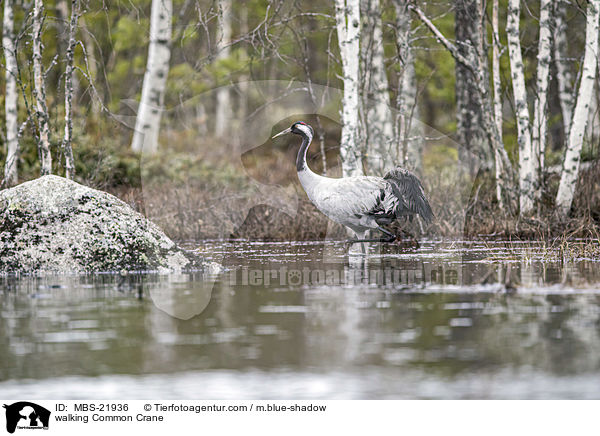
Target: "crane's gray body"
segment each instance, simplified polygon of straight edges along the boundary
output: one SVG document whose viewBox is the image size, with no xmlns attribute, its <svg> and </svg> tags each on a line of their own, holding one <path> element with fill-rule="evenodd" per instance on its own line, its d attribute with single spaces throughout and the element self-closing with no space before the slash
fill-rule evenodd
<svg viewBox="0 0 600 436">
<path fill-rule="evenodd" d="M 356 233 L 363 234 L 365 230 L 378 228 L 382 225 L 389 224 L 400 217 L 421 214 L 427 221 L 431 220 L 432 215 L 422 187 L 417 178 L 407 170 L 398 168 L 388 173 L 389 178 L 362 176 L 343 178 L 338 179 L 319 176 L 306 167 L 303 171 L 298 171 L 298 177 L 311 202 L 324 214 L 334 221 L 350 228 Z"/>
<path fill-rule="evenodd" d="M 301 135 L 304 139 L 298 154 L 296 163 L 299 180 L 312 203 L 326 216 L 354 231 L 358 238 L 365 238 L 369 229 L 378 229 L 390 235 L 390 233 L 382 229 L 381 225 L 389 224 L 399 218 L 419 214 L 427 223 L 433 219 L 433 214 L 421 184 L 417 177 L 409 171 L 401 168 L 394 168 L 383 177 L 361 176 L 342 178 L 323 177 L 311 171 L 306 162 L 306 153 L 313 136 L 312 128 L 299 121 L 282 133 L 292 132 Z"/>
</svg>

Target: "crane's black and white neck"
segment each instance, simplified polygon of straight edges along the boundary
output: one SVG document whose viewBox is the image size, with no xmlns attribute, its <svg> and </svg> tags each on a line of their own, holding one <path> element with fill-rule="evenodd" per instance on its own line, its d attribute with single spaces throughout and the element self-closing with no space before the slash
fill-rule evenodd
<svg viewBox="0 0 600 436">
<path fill-rule="evenodd" d="M 301 121 L 272 137 L 275 138 L 291 132 L 302 137 L 302 142 L 296 158 L 296 168 L 300 182 L 312 203 L 323 213 L 331 219 L 351 229 L 356 234 L 356 239 L 350 242 L 393 242 L 397 237 L 380 226 L 389 224 L 402 217 L 421 216 L 428 224 L 434 217 L 433 213 L 426 197 L 421 183 L 417 177 L 409 171 L 398 167 L 390 171 L 383 177 L 359 176 L 343 178 L 331 178 L 318 175 L 309 168 L 306 157 L 307 152 L 314 135 L 312 127 Z M 368 232 L 372 229 L 376 229 L 387 236 L 383 239 L 367 239 Z"/>
<path fill-rule="evenodd" d="M 288 133 L 292 133 L 300 135 L 303 138 L 302 143 L 297 155 L 296 162 L 296 167 L 298 172 L 309 170 L 306 159 L 307 151 L 311 143 L 314 136 L 314 132 L 311 126 L 301 121 L 295 123 L 289 128 L 273 136 L 272 139 Z"/>
</svg>

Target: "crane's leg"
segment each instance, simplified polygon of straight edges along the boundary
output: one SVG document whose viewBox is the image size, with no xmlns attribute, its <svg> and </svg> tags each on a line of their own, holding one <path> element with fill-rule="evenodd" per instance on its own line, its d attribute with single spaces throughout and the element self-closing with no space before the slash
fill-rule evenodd
<svg viewBox="0 0 600 436">
<path fill-rule="evenodd" d="M 385 238 L 381 238 L 367 239 L 366 236 L 368 232 L 368 231 L 364 232 L 362 238 L 359 238 L 357 232 L 357 239 L 347 241 L 351 244 L 353 243 L 366 242 L 392 242 L 396 240 L 396 235 L 395 235 L 381 227 L 377 227 L 377 230 L 381 231 L 385 236 L 388 236 Z"/>
<path fill-rule="evenodd" d="M 382 238 L 382 242 L 394 242 L 396 239 L 396 235 L 395 235 L 392 233 L 379 226 L 377 229 L 387 236 L 387 238 Z"/>
<path fill-rule="evenodd" d="M 361 238 L 357 233 L 357 239 L 360 240 L 365 241 L 360 244 L 360 249 L 362 254 L 365 255 L 368 253 L 369 247 L 367 238 L 369 234 L 369 230 L 365 230 L 362 234 Z"/>
<path fill-rule="evenodd" d="M 369 229 L 362 231 L 357 230 L 353 230 L 355 237 L 354 239 L 347 239 L 346 244 L 350 247 L 356 243 L 360 243 L 360 248 L 359 252 L 362 254 L 366 254 L 368 251 L 368 244 L 366 243 L 373 242 L 379 242 L 379 239 L 369 239 L 368 237 L 369 233 Z"/>
</svg>

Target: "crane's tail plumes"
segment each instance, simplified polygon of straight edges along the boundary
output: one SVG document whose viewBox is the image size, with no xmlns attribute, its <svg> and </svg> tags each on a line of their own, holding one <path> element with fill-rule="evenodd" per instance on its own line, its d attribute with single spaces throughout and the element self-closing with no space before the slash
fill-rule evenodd
<svg viewBox="0 0 600 436">
<path fill-rule="evenodd" d="M 411 172 L 402 168 L 398 167 L 385 174 L 384 179 L 390 183 L 393 193 L 400 201 L 396 211 L 396 216 L 419 214 L 428 224 L 432 221 L 434 217 L 431 207 L 427 199 L 422 185 L 419 179 Z"/>
</svg>

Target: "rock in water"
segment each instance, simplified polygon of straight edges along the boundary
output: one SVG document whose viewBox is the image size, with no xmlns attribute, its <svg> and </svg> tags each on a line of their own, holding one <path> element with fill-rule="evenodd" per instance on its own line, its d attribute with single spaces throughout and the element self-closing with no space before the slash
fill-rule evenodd
<svg viewBox="0 0 600 436">
<path fill-rule="evenodd" d="M 0 192 L 0 273 L 20 272 L 25 273 L 70 273 L 143 270 L 179 271 L 192 265 L 192 257 L 182 250 L 155 225 L 118 198 L 105 192 L 93 189 L 56 175 L 47 175 Z"/>
</svg>

